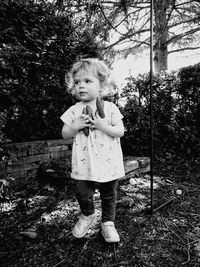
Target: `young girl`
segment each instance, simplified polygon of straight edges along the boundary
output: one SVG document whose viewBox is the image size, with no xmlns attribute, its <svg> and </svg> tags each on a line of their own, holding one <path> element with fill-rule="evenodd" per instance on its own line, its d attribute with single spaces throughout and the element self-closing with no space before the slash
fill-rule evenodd
<svg viewBox="0 0 200 267">
<path fill-rule="evenodd" d="M 114 224 L 116 207 L 116 203 L 118 179 L 124 175 L 124 169 L 122 152 L 120 142 L 120 138 L 124 133 L 124 128 L 122 120 L 122 116 L 116 105 L 110 102 L 104 101 L 104 108 L 105 118 L 101 118 L 97 111 L 96 103 L 96 99 L 100 97 L 108 85 L 108 69 L 104 62 L 97 59 L 87 58 L 75 63 L 70 73 L 71 83 L 70 89 L 79 101 L 68 109 L 60 118 L 64 123 L 62 130 L 63 138 L 68 139 L 74 137 L 72 152 L 72 170 L 71 177 L 77 180 L 76 189 L 76 195 L 81 211 L 81 215 L 78 221 L 75 225 L 72 231 L 73 235 L 77 238 L 83 238 L 94 221 L 95 217 L 93 199 L 93 195 L 95 191 L 95 185 L 98 181 L 102 208 L 102 215 L 101 232 L 106 242 L 119 242 L 120 238 Z M 92 116 L 83 113 L 83 109 L 88 105 L 92 110 Z M 86 126 L 89 130 L 89 134 L 83 133 Z"/>
</svg>

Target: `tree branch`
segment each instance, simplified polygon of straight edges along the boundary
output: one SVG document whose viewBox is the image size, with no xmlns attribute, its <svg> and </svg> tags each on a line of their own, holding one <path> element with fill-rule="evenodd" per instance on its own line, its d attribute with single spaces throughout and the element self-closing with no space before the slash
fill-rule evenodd
<svg viewBox="0 0 200 267">
<path fill-rule="evenodd" d="M 118 31 L 115 26 L 113 26 L 109 19 L 107 17 L 103 9 L 102 5 L 101 0 L 98 0 L 98 6 L 103 16 L 108 23 L 111 27 L 113 29 L 119 34 L 123 36 L 124 36 L 124 34 Z"/>
<path fill-rule="evenodd" d="M 178 23 L 175 23 L 169 26 L 168 25 L 168 29 L 170 29 L 176 27 L 180 25 L 186 24 L 191 22 L 195 22 L 194 23 L 199 21 L 200 19 L 199 17 L 196 17 L 194 18 L 182 21 Z"/>
<path fill-rule="evenodd" d="M 187 50 L 195 50 L 200 49 L 200 46 L 196 47 L 186 47 L 182 48 L 169 51 L 168 54 L 179 52 Z"/>
<path fill-rule="evenodd" d="M 191 1 L 188 1 L 178 4 L 175 5 L 176 9 L 180 6 L 185 6 L 183 5 L 191 4 Z"/>
<path fill-rule="evenodd" d="M 116 45 L 122 42 L 127 39 L 130 39 L 134 36 L 141 33 L 149 32 L 149 29 L 145 29 L 143 30 L 142 30 L 129 34 L 128 33 L 123 35 L 123 37 L 121 37 L 115 42 L 109 45 L 107 48 L 111 48 Z M 144 43 L 142 42 L 137 39 L 136 41 L 140 43 Z"/>
<path fill-rule="evenodd" d="M 200 27 L 196 27 L 198 28 L 193 29 L 177 35 L 172 37 L 173 38 L 171 38 L 165 43 L 168 45 L 173 42 L 177 40 L 179 40 L 184 37 L 194 33 L 198 31 L 200 31 Z"/>
</svg>

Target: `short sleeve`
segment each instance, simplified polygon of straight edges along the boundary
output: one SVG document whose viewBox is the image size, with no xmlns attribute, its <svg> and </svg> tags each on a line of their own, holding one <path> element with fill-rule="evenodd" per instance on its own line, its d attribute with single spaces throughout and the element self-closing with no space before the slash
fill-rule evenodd
<svg viewBox="0 0 200 267">
<path fill-rule="evenodd" d="M 113 103 L 111 103 L 111 121 L 112 125 L 114 125 L 123 118 L 123 116 L 117 106 Z"/>
<path fill-rule="evenodd" d="M 66 125 L 70 126 L 72 123 L 75 117 L 75 113 L 74 106 L 70 107 L 60 118 Z"/>
</svg>

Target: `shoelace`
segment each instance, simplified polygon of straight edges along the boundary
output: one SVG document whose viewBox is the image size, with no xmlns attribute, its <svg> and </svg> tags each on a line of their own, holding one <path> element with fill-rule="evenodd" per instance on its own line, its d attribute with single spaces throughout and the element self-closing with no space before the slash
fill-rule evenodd
<svg viewBox="0 0 200 267">
<path fill-rule="evenodd" d="M 113 224 L 109 224 L 111 225 L 106 225 L 104 229 L 107 231 L 110 231 L 115 232 L 115 228 Z"/>
<path fill-rule="evenodd" d="M 80 217 L 81 221 L 89 222 L 92 218 L 93 217 L 84 217 L 82 216 Z"/>
</svg>

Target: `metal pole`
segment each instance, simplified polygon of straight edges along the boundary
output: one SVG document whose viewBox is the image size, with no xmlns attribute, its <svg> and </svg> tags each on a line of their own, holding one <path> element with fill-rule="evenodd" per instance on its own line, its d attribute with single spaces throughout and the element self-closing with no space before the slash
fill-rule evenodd
<svg viewBox="0 0 200 267">
<path fill-rule="evenodd" d="M 151 213 L 153 216 L 154 210 L 154 197 L 153 178 L 153 0 L 150 0 L 150 176 L 151 182 L 150 186 L 151 200 Z"/>
</svg>

